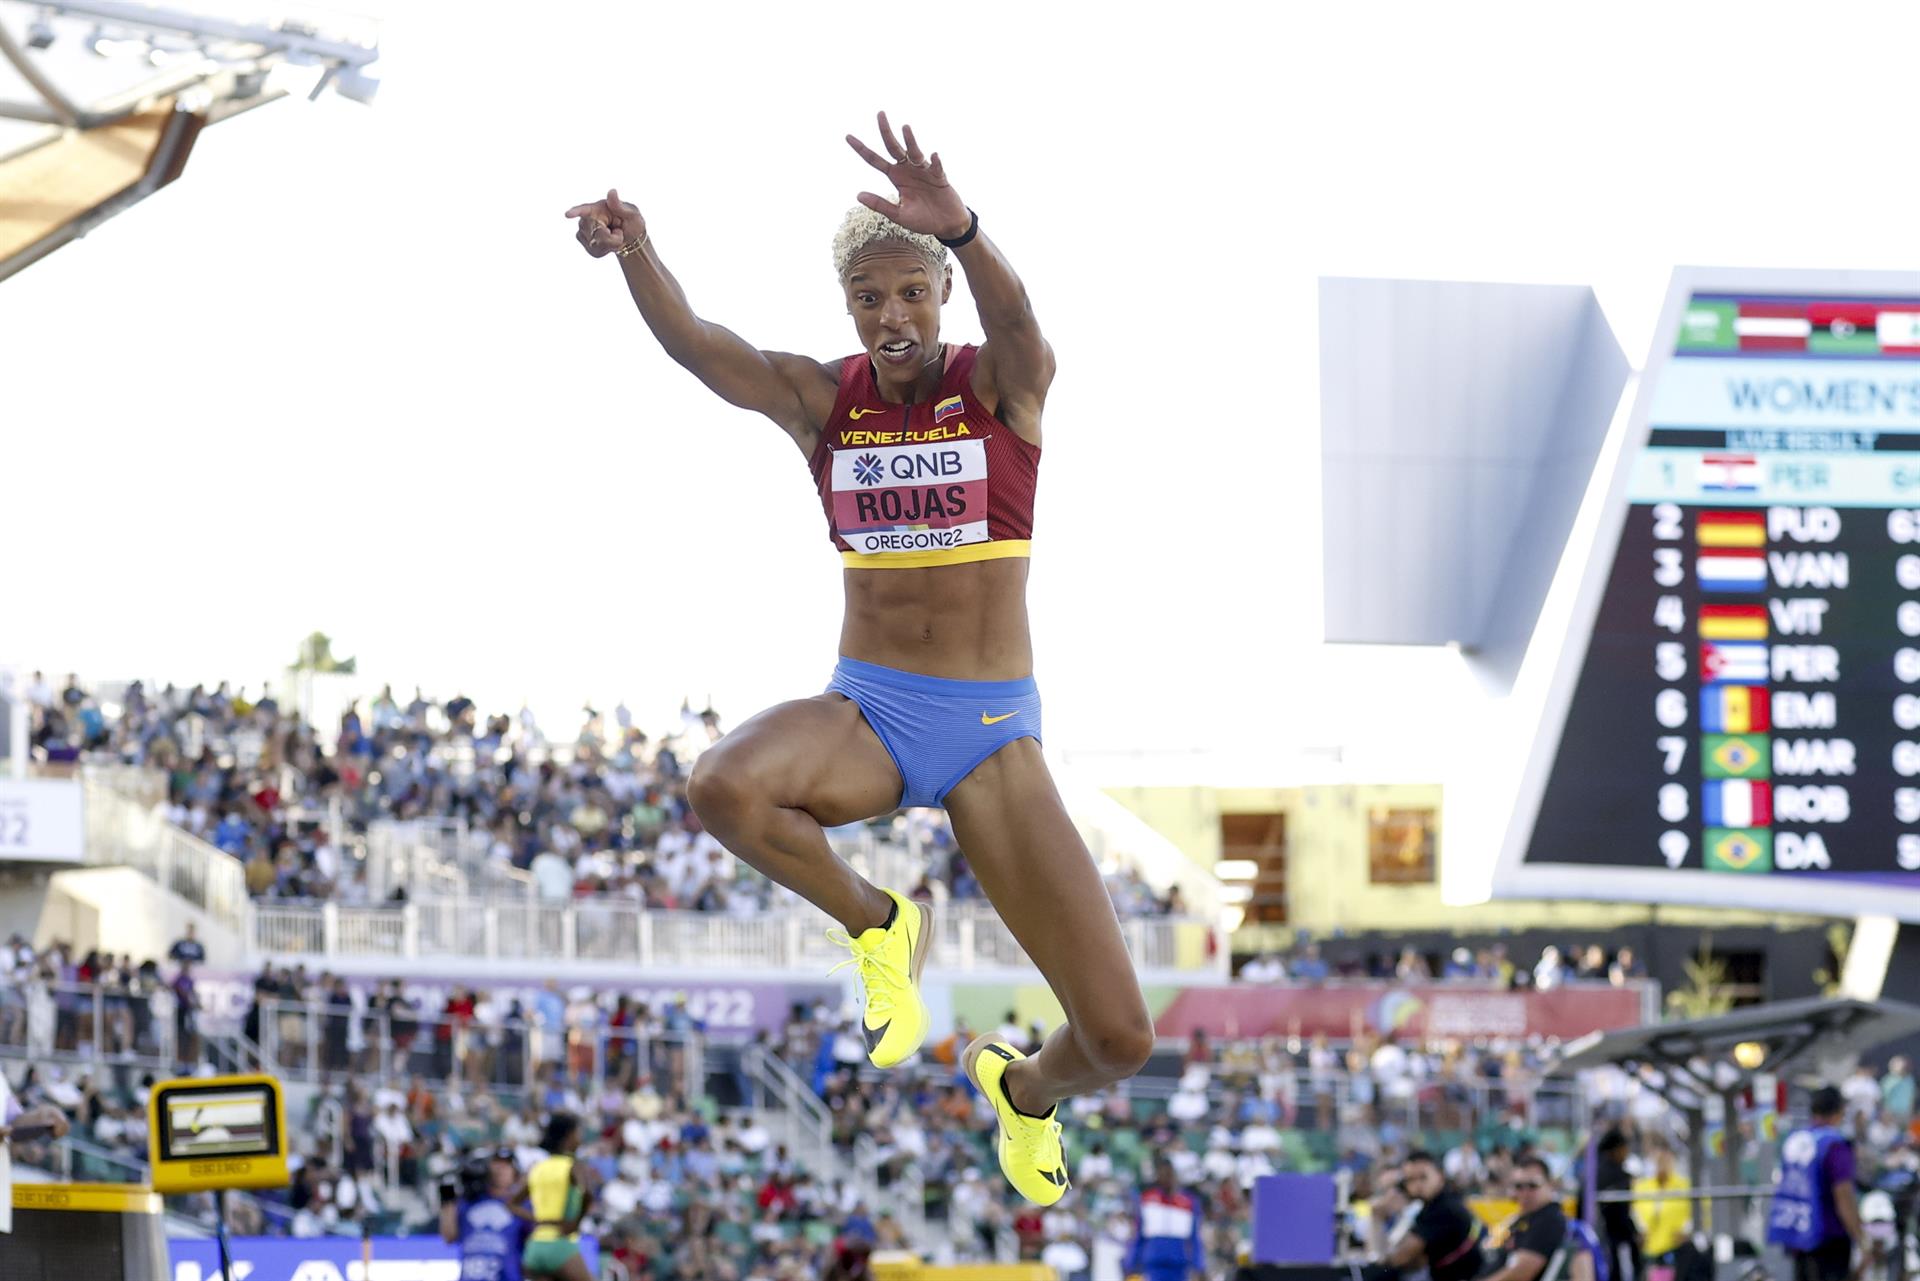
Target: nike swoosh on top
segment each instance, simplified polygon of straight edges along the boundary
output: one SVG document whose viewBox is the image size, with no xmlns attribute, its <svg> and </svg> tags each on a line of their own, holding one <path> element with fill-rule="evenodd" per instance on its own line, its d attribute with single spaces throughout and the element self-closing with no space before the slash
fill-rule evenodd
<svg viewBox="0 0 1920 1281">
<path fill-rule="evenodd" d="M 866 415 L 884 412 L 883 410 L 871 408 L 850 408 L 849 413 L 849 419 L 857 420 Z"/>
<path fill-rule="evenodd" d="M 875 1028 L 869 1028 L 863 1022 L 861 1030 L 866 1046 L 870 1053 L 876 1050 L 891 1025 L 891 1020 Z"/>
<path fill-rule="evenodd" d="M 983 711 L 981 715 L 981 723 L 984 725 L 993 725 L 1017 715 L 1017 711 L 1013 713 L 1008 713 L 996 716 L 991 716 Z"/>
</svg>

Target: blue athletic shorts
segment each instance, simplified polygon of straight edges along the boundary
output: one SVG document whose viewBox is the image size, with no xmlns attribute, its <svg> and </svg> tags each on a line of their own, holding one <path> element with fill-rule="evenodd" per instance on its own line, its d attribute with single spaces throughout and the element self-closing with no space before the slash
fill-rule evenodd
<svg viewBox="0 0 1920 1281">
<path fill-rule="evenodd" d="M 940 807 L 947 793 L 993 753 L 1010 742 L 1027 736 L 1041 742 L 1041 701 L 1033 677 L 1007 681 L 977 681 L 933 677 L 841 657 L 828 688 L 854 702 L 886 748 L 904 780 L 899 807 Z"/>
</svg>

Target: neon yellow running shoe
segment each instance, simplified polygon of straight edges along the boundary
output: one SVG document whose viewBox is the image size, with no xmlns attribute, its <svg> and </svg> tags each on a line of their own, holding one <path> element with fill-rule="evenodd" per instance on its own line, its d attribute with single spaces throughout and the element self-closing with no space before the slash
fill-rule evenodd
<svg viewBox="0 0 1920 1281">
<path fill-rule="evenodd" d="M 929 1016 L 917 985 L 931 944 L 932 910 L 891 890 L 883 891 L 897 904 L 891 926 L 869 928 L 855 938 L 843 930 L 828 930 L 828 940 L 851 949 L 852 955 L 828 973 L 856 964 L 866 1000 L 861 1029 L 871 1064 L 881 1069 L 896 1065 L 919 1049 L 929 1028 Z"/>
<path fill-rule="evenodd" d="M 1008 1065 L 1027 1056 L 1010 1045 L 987 1034 L 974 1040 L 964 1052 L 963 1063 L 967 1076 L 993 1106 L 999 1121 L 995 1144 L 1001 1170 L 1013 1188 L 1029 1201 L 1044 1206 L 1057 1202 L 1070 1185 L 1062 1150 L 1057 1105 L 1040 1118 L 1028 1116 L 1015 1110 L 1003 1082 Z"/>
</svg>

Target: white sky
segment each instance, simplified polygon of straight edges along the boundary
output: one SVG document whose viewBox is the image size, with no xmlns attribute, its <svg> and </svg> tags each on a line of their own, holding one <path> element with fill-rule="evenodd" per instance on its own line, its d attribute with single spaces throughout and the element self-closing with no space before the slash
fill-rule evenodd
<svg viewBox="0 0 1920 1281">
<path fill-rule="evenodd" d="M 801 456 L 771 423 L 723 405 L 658 352 L 609 262 L 586 259 L 560 211 L 615 186 L 638 206 L 698 311 L 764 345 L 833 358 L 856 346 L 827 257 L 837 219 L 875 175 L 840 140 L 883 109 L 914 126 L 1026 280 L 1061 367 L 1048 408 L 1031 596 L 1050 744 L 1069 750 L 1369 746 L 1438 778 L 1449 756 L 1449 716 L 1479 699 L 1452 655 L 1321 645 L 1315 279 L 1328 274 L 1593 283 L 1633 363 L 1641 362 L 1671 265 L 1912 267 L 1920 192 L 1908 98 L 1920 16 L 1913 6 L 1549 5 L 673 6 L 544 2 L 539 6 L 367 4 L 385 18 L 378 103 L 282 101 L 207 132 L 182 182 L 0 286 L 0 409 L 10 515 L 0 660 L 95 676 L 260 681 L 318 627 L 374 677 L 476 695 L 489 710 L 530 697 L 550 726 L 622 696 L 650 721 L 709 692 L 732 724 L 762 705 L 820 690 L 833 664 L 841 575 Z M 979 325 L 959 288 L 943 336 L 976 341 Z"/>
</svg>

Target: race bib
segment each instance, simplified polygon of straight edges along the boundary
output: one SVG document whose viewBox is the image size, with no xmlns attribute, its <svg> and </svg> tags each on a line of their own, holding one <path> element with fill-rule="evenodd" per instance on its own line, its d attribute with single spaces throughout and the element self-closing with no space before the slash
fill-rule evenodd
<svg viewBox="0 0 1920 1281">
<path fill-rule="evenodd" d="M 835 533 L 854 551 L 865 554 L 929 551 L 988 541 L 988 479 L 984 439 L 840 449 L 833 453 L 831 484 Z"/>
</svg>

